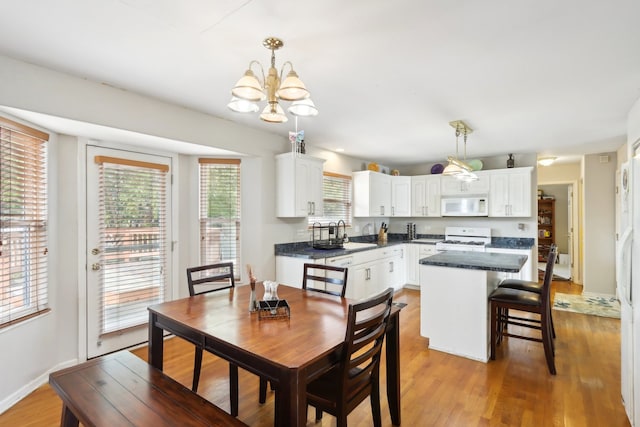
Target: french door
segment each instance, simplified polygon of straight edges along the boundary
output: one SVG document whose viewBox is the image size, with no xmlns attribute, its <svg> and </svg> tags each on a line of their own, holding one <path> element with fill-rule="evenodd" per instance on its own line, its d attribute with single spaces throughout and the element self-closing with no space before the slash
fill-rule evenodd
<svg viewBox="0 0 640 427">
<path fill-rule="evenodd" d="M 171 193 L 170 176 L 171 158 L 108 148 L 88 146 L 86 163 L 87 167 L 87 247 L 86 262 L 87 304 L 87 357 L 91 358 L 147 341 L 148 337 L 148 306 L 162 302 L 169 293 L 170 235 L 170 207 Z"/>
</svg>

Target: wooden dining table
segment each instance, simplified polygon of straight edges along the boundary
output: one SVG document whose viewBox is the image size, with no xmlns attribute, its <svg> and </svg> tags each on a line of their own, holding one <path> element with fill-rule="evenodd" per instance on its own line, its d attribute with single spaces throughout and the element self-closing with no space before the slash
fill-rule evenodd
<svg viewBox="0 0 640 427">
<path fill-rule="evenodd" d="M 166 331 L 202 347 L 208 351 L 272 382 L 276 392 L 276 414 L 277 424 L 287 426 L 306 426 L 306 387 L 308 382 L 325 372 L 338 361 L 345 336 L 349 304 L 356 301 L 331 295 L 280 285 L 277 290 L 279 299 L 287 300 L 291 315 L 273 318 L 260 318 L 258 312 L 249 312 L 250 286 L 239 286 L 226 291 L 209 293 L 149 306 L 149 363 L 159 369 L 163 369 L 163 338 Z M 387 395 L 393 425 L 400 425 L 399 307 L 394 305 L 385 337 L 386 353 Z M 258 283 L 257 289 L 262 289 L 262 284 Z"/>
</svg>

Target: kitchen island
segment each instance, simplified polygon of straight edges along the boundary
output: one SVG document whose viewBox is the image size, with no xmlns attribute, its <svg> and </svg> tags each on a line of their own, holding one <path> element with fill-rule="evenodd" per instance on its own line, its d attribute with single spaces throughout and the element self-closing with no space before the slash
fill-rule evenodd
<svg viewBox="0 0 640 427">
<path fill-rule="evenodd" d="M 420 260 L 421 324 L 421 335 L 429 339 L 429 348 L 484 362 L 488 362 L 490 349 L 489 342 L 490 334 L 488 296 L 498 285 L 501 273 L 518 273 L 527 260 L 528 256 L 500 253 L 457 251 L 446 251 Z"/>
</svg>

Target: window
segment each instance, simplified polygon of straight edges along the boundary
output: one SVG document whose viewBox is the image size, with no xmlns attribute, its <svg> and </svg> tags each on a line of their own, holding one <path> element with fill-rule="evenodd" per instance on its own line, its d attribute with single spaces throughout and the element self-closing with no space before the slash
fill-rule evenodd
<svg viewBox="0 0 640 427">
<path fill-rule="evenodd" d="M 50 135 L 0 117 L 0 327 L 4 327 L 26 318 L 48 310 L 47 281 L 47 246 L 48 242 L 47 193 L 47 142 Z"/>
<path fill-rule="evenodd" d="M 323 216 L 310 216 L 308 224 L 312 226 L 316 221 L 324 225 L 334 222 L 336 223 L 340 220 L 343 220 L 347 226 L 350 226 L 352 221 L 352 184 L 351 177 L 329 172 L 323 172 L 323 199 L 324 209 Z"/>
<path fill-rule="evenodd" d="M 203 265 L 222 262 L 234 262 L 234 274 L 239 280 L 240 247 L 240 159 L 219 159 L 199 158 L 200 179 L 199 206 L 200 238 L 200 261 Z"/>
</svg>

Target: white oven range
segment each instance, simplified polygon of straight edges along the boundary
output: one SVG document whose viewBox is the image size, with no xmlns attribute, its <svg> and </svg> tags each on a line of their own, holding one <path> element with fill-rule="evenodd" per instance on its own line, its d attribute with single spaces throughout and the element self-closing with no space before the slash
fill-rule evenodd
<svg viewBox="0 0 640 427">
<path fill-rule="evenodd" d="M 485 246 L 491 242 L 491 229 L 482 227 L 446 227 L 445 232 L 445 240 L 436 243 L 435 248 L 438 251 L 456 250 L 461 251 L 485 252 Z"/>
</svg>

